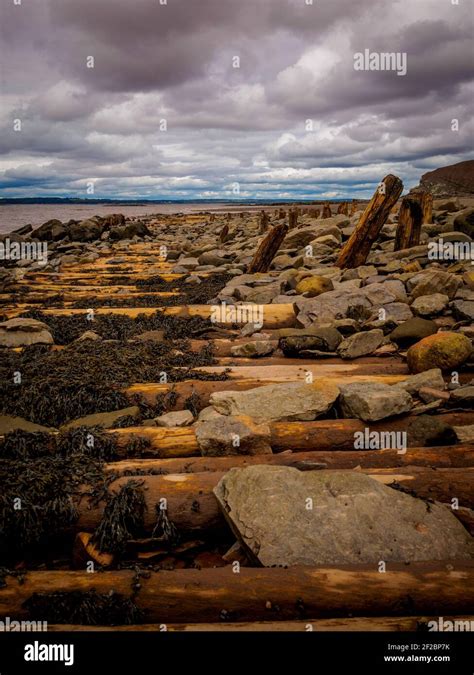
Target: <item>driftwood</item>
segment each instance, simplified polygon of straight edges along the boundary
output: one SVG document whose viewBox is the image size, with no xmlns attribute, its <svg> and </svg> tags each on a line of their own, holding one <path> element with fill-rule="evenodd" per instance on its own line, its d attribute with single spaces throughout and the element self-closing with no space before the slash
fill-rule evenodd
<svg viewBox="0 0 474 675">
<path fill-rule="evenodd" d="M 369 204 L 362 215 L 356 228 L 341 252 L 336 264 L 341 268 L 354 268 L 364 264 L 374 243 L 387 219 L 391 209 L 397 201 L 403 189 L 402 180 L 390 174 L 382 180 Z"/>
<path fill-rule="evenodd" d="M 288 215 L 288 219 L 289 229 L 293 229 L 293 228 L 297 227 L 298 221 L 298 210 L 297 208 L 293 208 L 289 210 Z"/>
<path fill-rule="evenodd" d="M 229 230 L 229 225 L 225 224 L 220 232 L 219 239 L 220 243 L 224 243 L 228 240 Z"/>
<path fill-rule="evenodd" d="M 248 269 L 248 273 L 252 274 L 257 273 L 267 272 L 288 231 L 288 224 L 277 224 L 269 230 L 265 238 L 262 240 Z"/>
<path fill-rule="evenodd" d="M 394 251 L 396 251 L 413 247 L 419 245 L 420 241 L 423 213 L 421 204 L 419 199 L 416 199 L 409 195 L 403 199 L 399 210 L 398 225 L 396 232 Z"/>
<path fill-rule="evenodd" d="M 223 610 L 229 619 L 240 622 L 313 619 L 348 615 L 364 617 L 376 615 L 404 616 L 408 613 L 446 616 L 469 613 L 474 605 L 474 565 L 469 562 L 446 561 L 438 563 L 387 563 L 385 574 L 378 571 L 377 565 L 339 567 L 241 568 L 237 574 L 232 565 L 213 569 L 191 569 L 153 572 L 140 577 L 140 589 L 132 596 L 135 572 L 127 570 L 98 573 L 51 571 L 29 572 L 21 585 L 14 577 L 6 577 L 6 586 L 0 589 L 0 613 L 4 616 L 13 616 L 18 620 L 30 618 L 25 603 L 33 594 L 50 593 L 58 589 L 65 593 L 94 591 L 100 594 L 109 594 L 113 591 L 133 600 L 137 607 L 142 610 L 146 621 L 159 624 L 201 622 L 215 623 L 221 621 Z"/>
<path fill-rule="evenodd" d="M 264 234 L 268 229 L 270 223 L 270 219 L 266 211 L 262 209 L 259 219 L 259 234 Z"/>
</svg>

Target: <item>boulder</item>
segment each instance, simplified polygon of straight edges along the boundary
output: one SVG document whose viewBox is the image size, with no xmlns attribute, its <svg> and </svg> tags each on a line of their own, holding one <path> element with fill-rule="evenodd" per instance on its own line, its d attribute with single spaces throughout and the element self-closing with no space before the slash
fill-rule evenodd
<svg viewBox="0 0 474 675">
<path fill-rule="evenodd" d="M 153 419 L 157 426 L 167 428 L 180 427 L 184 427 L 193 424 L 194 420 L 193 414 L 188 410 L 181 410 L 177 411 L 172 411 L 164 414 Z"/>
<path fill-rule="evenodd" d="M 458 213 L 454 219 L 453 224 L 455 230 L 462 232 L 466 234 L 474 240 L 474 208 L 470 207 L 463 210 Z"/>
<path fill-rule="evenodd" d="M 474 385 L 468 385 L 470 386 L 465 386 L 454 389 L 451 393 L 451 400 L 453 404 L 457 407 L 461 407 L 474 409 Z"/>
<path fill-rule="evenodd" d="M 407 355 L 407 361 L 410 372 L 417 373 L 434 368 L 439 368 L 442 370 L 447 370 L 454 369 L 460 366 L 469 359 L 473 350 L 471 340 L 465 336 L 459 333 L 449 332 L 441 332 L 422 339 L 409 349 Z"/>
<path fill-rule="evenodd" d="M 425 501 L 386 486 L 365 474 L 351 471 L 299 471 L 292 467 L 259 465 L 232 469 L 226 473 L 214 490 L 223 514 L 235 535 L 252 562 L 266 567 L 299 565 L 318 566 L 331 566 L 361 564 L 377 564 L 382 560 L 386 562 L 402 562 L 456 559 L 470 560 L 473 556 L 473 542 L 468 532 L 448 508 L 440 504 L 431 504 L 428 510 Z"/>
<path fill-rule="evenodd" d="M 393 385 L 393 387 L 403 389 L 411 395 L 417 394 L 421 388 L 430 388 L 441 391 L 445 389 L 445 383 L 442 375 L 442 371 L 438 368 L 434 368 L 429 370 L 408 377 L 408 378 Z"/>
<path fill-rule="evenodd" d="M 305 295 L 308 297 L 315 297 L 327 292 L 333 290 L 333 283 L 329 278 L 316 275 L 312 275 L 304 278 L 296 284 L 296 293 L 299 295 Z"/>
<path fill-rule="evenodd" d="M 75 224 L 71 225 L 69 229 L 69 237 L 72 242 L 91 242 L 99 239 L 105 228 L 101 219 L 94 217 L 96 218 L 87 219 Z"/>
<path fill-rule="evenodd" d="M 9 415 L 0 415 L 0 435 L 4 435 L 13 431 L 20 430 L 31 433 L 40 432 L 54 432 L 56 429 L 43 426 L 29 421 L 23 418 Z"/>
<path fill-rule="evenodd" d="M 273 353 L 276 344 L 268 340 L 258 340 L 231 347 L 231 352 L 232 356 L 252 358 L 257 358 L 267 356 Z"/>
<path fill-rule="evenodd" d="M 47 325 L 40 321 L 29 318 L 15 318 L 6 321 L 0 324 L 0 346 L 7 347 L 21 347 L 36 344 L 53 344 L 54 341 Z"/>
<path fill-rule="evenodd" d="M 76 419 L 63 425 L 60 429 L 62 431 L 83 426 L 90 427 L 94 427 L 111 428 L 115 427 L 123 420 L 130 417 L 135 418 L 139 418 L 140 410 L 138 406 L 132 406 L 127 408 L 109 412 L 95 413 Z"/>
<path fill-rule="evenodd" d="M 389 335 L 391 341 L 396 343 L 400 348 L 406 348 L 424 338 L 437 333 L 438 327 L 436 322 L 416 317 L 409 319 L 395 328 Z"/>
<path fill-rule="evenodd" d="M 456 300 L 451 304 L 452 311 L 454 316 L 457 321 L 469 321 L 474 322 L 474 300 Z"/>
<path fill-rule="evenodd" d="M 418 296 L 412 303 L 411 307 L 415 314 L 422 317 L 431 317 L 441 313 L 446 307 L 449 301 L 449 299 L 447 295 L 440 293 L 434 293 L 434 294 Z"/>
<path fill-rule="evenodd" d="M 270 442 L 271 433 L 269 426 L 264 423 L 257 424 L 251 417 L 244 415 L 226 416 L 218 415 L 197 422 L 195 428 L 197 441 L 201 454 L 205 456 L 249 455 L 272 454 Z"/>
<path fill-rule="evenodd" d="M 283 352 L 286 357 L 298 357 L 299 353 L 306 350 L 316 350 L 326 352 L 334 352 L 343 339 L 341 334 L 337 329 L 329 327 L 317 327 L 316 330 L 306 331 L 303 329 L 298 330 L 298 334 L 281 337 L 279 343 L 279 347 Z"/>
<path fill-rule="evenodd" d="M 134 222 L 131 222 L 124 226 L 114 227 L 110 229 L 110 240 L 114 241 L 125 240 L 129 240 L 135 237 L 143 238 L 145 236 L 151 236 L 151 233 L 145 224 L 139 220 Z M 179 264 L 184 267 L 183 263 L 183 260 L 179 260 Z M 198 265 L 197 259 L 194 266 Z"/>
<path fill-rule="evenodd" d="M 382 343 L 384 339 L 384 334 L 382 330 L 378 329 L 356 333 L 348 337 L 341 342 L 337 348 L 339 356 L 343 359 L 353 359 L 373 353 Z"/>
<path fill-rule="evenodd" d="M 62 222 L 56 219 L 54 219 L 46 222 L 32 232 L 30 237 L 43 241 L 52 242 L 64 239 L 68 234 L 68 229 Z"/>
<path fill-rule="evenodd" d="M 402 389 L 381 383 L 355 382 L 340 386 L 341 395 L 340 400 L 341 407 L 344 417 L 361 419 L 367 422 L 371 422 L 406 413 L 411 410 L 413 403 L 411 396 Z"/>
<path fill-rule="evenodd" d="M 339 390 L 332 382 L 325 380 L 319 380 L 311 384 L 307 384 L 298 382 L 267 385 L 244 391 L 224 391 L 211 393 L 210 404 L 220 413 L 226 415 L 248 415 L 252 417 L 258 422 L 283 421 L 310 421 L 328 412 L 339 396 Z"/>
<path fill-rule="evenodd" d="M 368 310 L 372 307 L 371 303 L 361 290 L 336 290 L 324 293 L 316 298 L 300 299 L 295 302 L 295 309 L 298 323 L 304 327 L 309 326 L 314 323 L 330 323 L 337 319 L 350 318 L 356 318 L 352 314 L 361 308 Z"/>
<path fill-rule="evenodd" d="M 440 293 L 446 295 L 451 299 L 453 299 L 460 284 L 461 280 L 459 276 L 440 270 L 426 270 L 408 279 L 407 285 L 413 299 L 417 298 L 421 296 L 430 295 L 434 293 Z"/>
</svg>

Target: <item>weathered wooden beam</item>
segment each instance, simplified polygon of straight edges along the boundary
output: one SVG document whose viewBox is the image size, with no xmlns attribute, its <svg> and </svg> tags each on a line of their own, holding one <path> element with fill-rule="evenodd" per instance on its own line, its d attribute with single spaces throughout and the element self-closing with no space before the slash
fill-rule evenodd
<svg viewBox="0 0 474 675">
<path fill-rule="evenodd" d="M 261 242 L 248 268 L 248 273 L 252 274 L 257 273 L 267 272 L 288 231 L 288 225 L 285 223 L 281 223 L 272 227 L 268 232 L 266 236 Z"/>
<path fill-rule="evenodd" d="M 356 616 L 405 616 L 409 612 L 415 615 L 449 616 L 469 613 L 474 605 L 474 564 L 469 562 L 446 561 L 438 563 L 387 564 L 386 573 L 380 573 L 376 565 L 339 567 L 241 568 L 237 574 L 232 567 L 151 572 L 140 577 L 140 590 L 132 596 L 135 571 L 113 571 L 97 574 L 55 571 L 29 572 L 21 584 L 13 577 L 6 577 L 6 584 L 0 591 L 0 614 L 20 620 L 31 618 L 25 603 L 34 594 L 48 594 L 60 589 L 62 593 L 78 593 L 92 591 L 101 594 L 117 593 L 133 600 L 137 607 L 143 611 L 145 621 L 149 623 L 219 623 L 223 610 L 231 620 L 239 622 L 300 620 L 306 616 L 312 618 Z"/>
<path fill-rule="evenodd" d="M 306 632 L 310 631 L 323 632 L 417 632 L 428 626 L 429 622 L 439 623 L 439 616 L 418 615 L 417 616 L 391 617 L 385 616 L 324 619 L 288 620 L 276 621 L 226 622 L 216 623 L 196 623 L 166 624 L 166 631 L 171 632 Z M 163 624 L 151 624 L 108 626 L 89 626 L 69 624 L 48 624 L 48 632 L 79 632 L 83 631 L 94 632 L 159 632 L 164 630 Z M 468 626 L 473 625 L 474 615 L 443 616 L 444 625 L 452 621 L 462 622 Z"/>
<path fill-rule="evenodd" d="M 403 191 L 403 182 L 397 177 L 389 173 L 383 180 L 378 187 L 354 231 L 342 250 L 336 264 L 341 268 L 352 268 L 357 267 L 365 263 L 372 247 L 386 221 L 391 209 L 397 201 Z"/>
<path fill-rule="evenodd" d="M 394 249 L 396 251 L 413 247 L 419 245 L 420 241 L 423 213 L 421 205 L 419 200 L 415 199 L 411 196 L 407 196 L 402 201 L 399 212 Z"/>
<path fill-rule="evenodd" d="M 467 445 L 409 448 L 403 453 L 393 449 L 371 450 L 326 451 L 315 449 L 311 451 L 301 452 L 284 451 L 270 455 L 239 455 L 220 457 L 182 457 L 163 459 L 127 459 L 107 464 L 106 471 L 121 476 L 129 472 L 146 473 L 194 473 L 218 471 L 226 471 L 231 468 L 255 465 L 274 465 L 295 467 L 301 470 L 330 469 L 380 468 L 393 468 L 407 466 L 421 466 L 435 468 L 457 468 L 474 466 L 474 445 Z"/>
</svg>

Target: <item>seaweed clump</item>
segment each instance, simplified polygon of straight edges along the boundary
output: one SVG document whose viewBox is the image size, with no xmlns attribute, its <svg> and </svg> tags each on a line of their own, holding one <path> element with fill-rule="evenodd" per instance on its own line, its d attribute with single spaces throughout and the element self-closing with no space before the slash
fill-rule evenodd
<svg viewBox="0 0 474 675">
<path fill-rule="evenodd" d="M 135 480 L 129 480 L 126 484 L 121 486 L 119 490 L 110 492 L 106 497 L 107 503 L 104 510 L 101 522 L 94 534 L 92 540 L 102 552 L 113 553 L 122 553 L 125 549 L 127 542 L 143 531 L 146 503 L 143 488 L 143 481 Z"/>
</svg>

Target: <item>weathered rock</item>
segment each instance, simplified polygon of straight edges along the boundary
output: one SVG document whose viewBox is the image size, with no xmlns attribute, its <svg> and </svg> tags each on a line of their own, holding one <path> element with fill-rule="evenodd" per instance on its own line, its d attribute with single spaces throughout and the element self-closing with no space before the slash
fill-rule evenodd
<svg viewBox="0 0 474 675">
<path fill-rule="evenodd" d="M 132 406 L 127 408 L 115 411 L 98 413 L 91 414 L 64 424 L 61 428 L 61 430 L 65 430 L 82 426 L 91 427 L 114 428 L 122 420 L 129 417 L 136 418 L 139 416 L 140 412 L 138 406 Z"/>
<path fill-rule="evenodd" d="M 39 432 L 52 432 L 57 431 L 53 428 L 49 428 L 29 421 L 20 417 L 5 415 L 0 415 L 0 435 L 4 435 L 16 430 L 22 430 L 30 433 Z"/>
<path fill-rule="evenodd" d="M 82 335 L 75 340 L 75 342 L 81 342 L 90 340 L 91 341 L 99 341 L 103 339 L 102 336 L 97 333 L 93 331 L 89 330 L 90 331 L 85 331 Z"/>
<path fill-rule="evenodd" d="M 103 221 L 96 217 L 95 218 L 87 219 L 75 224 L 71 225 L 69 229 L 69 237 L 72 242 L 90 242 L 99 239 L 105 228 Z"/>
<path fill-rule="evenodd" d="M 434 294 L 418 296 L 413 302 L 411 306 L 416 315 L 424 317 L 430 317 L 435 316 L 443 311 L 446 307 L 449 301 L 449 299 L 447 295 L 440 293 L 434 293 Z"/>
<path fill-rule="evenodd" d="M 305 333 L 305 329 L 301 329 L 298 334 L 280 338 L 279 345 L 286 357 L 297 357 L 301 351 L 308 350 L 316 350 L 326 352 L 334 352 L 343 339 L 341 334 L 337 329 L 329 327 L 318 327 L 309 334 Z"/>
<path fill-rule="evenodd" d="M 408 444 L 414 447 L 435 446 L 439 446 L 455 444 L 457 439 L 453 427 L 434 415 L 419 415 L 409 422 L 407 429 L 407 434 Z"/>
<path fill-rule="evenodd" d="M 196 422 L 196 438 L 201 454 L 205 456 L 249 455 L 272 454 L 270 439 L 271 434 L 269 426 L 264 423 L 257 424 L 252 417 L 245 415 L 227 416 L 219 415 Z"/>
<path fill-rule="evenodd" d="M 358 382 L 340 385 L 341 393 L 340 402 L 343 413 L 346 418 L 357 418 L 369 422 L 409 412 L 413 403 L 411 396 L 405 390 L 380 383 Z"/>
<path fill-rule="evenodd" d="M 470 300 L 456 300 L 451 305 L 454 317 L 459 321 L 474 321 L 474 301 Z"/>
<path fill-rule="evenodd" d="M 293 467 L 270 466 L 251 466 L 244 468 L 233 468 L 224 476 L 214 490 L 223 514 L 251 560 L 264 566 L 303 565 L 315 566 L 372 563 L 376 565 L 380 560 L 405 562 L 414 561 L 457 559 L 470 559 L 473 555 L 473 543 L 469 534 L 447 507 L 434 503 L 428 510 L 424 501 L 390 488 L 362 473 L 347 471 L 299 471 Z"/>
<path fill-rule="evenodd" d="M 68 230 L 62 222 L 56 219 L 48 221 L 37 228 L 31 233 L 31 237 L 43 241 L 58 241 L 65 238 L 68 234 Z"/>
<path fill-rule="evenodd" d="M 231 352 L 232 356 L 252 358 L 257 358 L 267 356 L 273 353 L 276 344 L 268 340 L 258 340 L 231 347 Z"/>
<path fill-rule="evenodd" d="M 332 290 L 333 288 L 333 284 L 331 280 L 325 277 L 316 275 L 312 276 L 309 276 L 301 280 L 296 286 L 296 293 L 300 295 L 304 294 L 308 297 L 315 297 Z"/>
<path fill-rule="evenodd" d="M 408 347 L 424 338 L 437 333 L 438 327 L 435 322 L 416 317 L 417 318 L 412 318 L 398 326 L 390 334 L 390 340 L 403 348 Z"/>
<path fill-rule="evenodd" d="M 158 427 L 163 427 L 170 428 L 177 427 L 181 427 L 188 426 L 194 422 L 194 418 L 192 413 L 188 410 L 181 410 L 177 411 L 172 411 L 164 414 L 153 419 Z"/>
<path fill-rule="evenodd" d="M 434 293 L 439 293 L 447 295 L 449 299 L 453 299 L 461 282 L 460 277 L 450 273 L 439 270 L 426 270 L 408 280 L 408 288 L 413 299 L 423 296 L 430 295 Z"/>
<path fill-rule="evenodd" d="M 464 426 L 455 426 L 454 429 L 457 439 L 461 443 L 474 443 L 474 425 L 466 425 Z"/>
<path fill-rule="evenodd" d="M 451 393 L 451 399 L 452 403 L 456 406 L 468 408 L 474 408 L 474 385 L 467 386 L 461 387 L 454 389 Z"/>
<path fill-rule="evenodd" d="M 47 325 L 40 321 L 29 318 L 15 318 L 6 321 L 0 324 L 0 346 L 7 347 L 20 347 L 35 344 L 53 344 L 54 341 Z"/>
<path fill-rule="evenodd" d="M 350 314 L 356 312 L 361 308 L 369 310 L 372 306 L 370 302 L 362 291 L 355 291 L 338 290 L 325 293 L 313 299 L 303 299 L 295 301 L 295 310 L 297 313 L 297 320 L 300 325 L 306 327 L 314 323 L 329 323 L 337 319 L 350 318 L 356 318 Z"/>
<path fill-rule="evenodd" d="M 131 222 L 124 226 L 114 227 L 110 229 L 110 239 L 113 241 L 126 240 L 130 240 L 136 237 L 142 238 L 151 235 L 151 233 L 146 225 L 140 221 L 134 221 L 136 222 Z M 180 264 L 182 264 L 183 260 L 179 260 Z M 196 260 L 196 266 L 198 264 Z"/>
<path fill-rule="evenodd" d="M 454 219 L 453 224 L 455 230 L 460 231 L 468 235 L 472 238 L 474 238 L 474 208 L 470 207 L 459 212 Z"/>
<path fill-rule="evenodd" d="M 328 412 L 331 407 L 339 396 L 339 389 L 333 384 L 326 380 L 319 380 L 311 384 L 296 383 L 271 384 L 245 391 L 225 391 L 212 393 L 210 397 L 210 404 L 219 412 L 226 415 L 238 415 L 242 414 L 251 416 L 258 422 L 281 421 L 310 421 Z"/>
<path fill-rule="evenodd" d="M 373 353 L 382 343 L 384 339 L 384 335 L 383 330 L 375 329 L 373 330 L 357 333 L 348 337 L 341 342 L 337 348 L 339 356 L 344 359 L 353 359 Z"/>
<path fill-rule="evenodd" d="M 402 389 L 406 391 L 411 395 L 417 394 L 421 388 L 426 388 L 426 387 L 435 389 L 444 390 L 445 384 L 442 374 L 442 371 L 438 368 L 434 368 L 423 372 L 408 377 L 408 378 L 391 386 Z"/>
<path fill-rule="evenodd" d="M 442 332 L 429 336 L 423 339 L 408 349 L 407 358 L 409 370 L 413 373 L 417 373 L 434 368 L 439 368 L 442 370 L 447 370 L 456 368 L 462 365 L 471 355 L 473 350 L 471 340 L 462 334 L 451 332 Z"/>
</svg>

